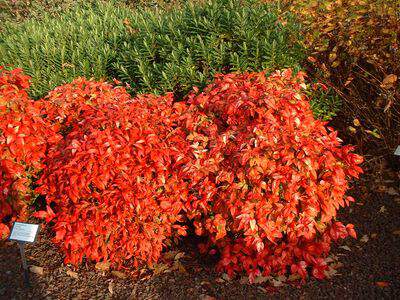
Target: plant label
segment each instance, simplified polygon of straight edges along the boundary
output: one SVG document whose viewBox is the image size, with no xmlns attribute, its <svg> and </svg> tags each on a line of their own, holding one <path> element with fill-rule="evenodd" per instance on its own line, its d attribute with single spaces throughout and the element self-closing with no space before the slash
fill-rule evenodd
<svg viewBox="0 0 400 300">
<path fill-rule="evenodd" d="M 29 274 L 28 267 L 25 254 L 25 243 L 34 243 L 36 239 L 37 235 L 39 231 L 39 224 L 33 224 L 21 222 L 14 222 L 9 239 L 13 241 L 17 241 L 20 249 L 22 264 L 24 273 L 23 274 L 25 287 L 29 288 L 30 286 Z"/>
<path fill-rule="evenodd" d="M 38 224 L 34 224 L 19 222 L 14 222 L 9 239 L 10 240 L 27 243 L 31 243 L 35 242 L 39 230 L 39 226 Z"/>
<path fill-rule="evenodd" d="M 400 144 L 395 151 L 394 154 L 395 155 L 400 156 Z"/>
</svg>

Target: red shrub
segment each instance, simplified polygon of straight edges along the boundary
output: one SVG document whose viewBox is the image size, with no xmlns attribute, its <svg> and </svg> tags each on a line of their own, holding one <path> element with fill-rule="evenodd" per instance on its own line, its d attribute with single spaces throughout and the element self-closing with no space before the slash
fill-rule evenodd
<svg viewBox="0 0 400 300">
<path fill-rule="evenodd" d="M 31 202 L 33 194 L 31 187 L 32 181 L 36 175 L 43 167 L 42 161 L 45 156 L 48 143 L 57 140 L 57 136 L 50 126 L 41 118 L 39 111 L 34 103 L 28 96 L 26 90 L 29 86 L 29 77 L 22 74 L 22 70 L 18 69 L 8 71 L 0 66 L 0 239 L 8 236 L 9 230 L 9 226 L 15 219 L 22 220 L 26 219 L 28 204 Z"/>
<path fill-rule="evenodd" d="M 96 261 L 109 261 L 118 267 L 124 264 L 132 264 L 136 266 L 142 262 L 152 263 L 157 260 L 169 238 L 186 234 L 185 228 L 178 223 L 182 220 L 182 201 L 188 194 L 187 183 L 183 182 L 179 173 L 179 167 L 188 148 L 184 133 L 176 126 L 177 118 L 186 106 L 182 104 L 172 105 L 172 95 L 161 97 L 146 95 L 131 100 L 124 90 L 119 88 L 112 89 L 108 84 L 79 80 L 78 84 L 68 85 L 56 89 L 47 99 L 51 101 L 66 98 L 71 104 L 60 103 L 63 107 L 51 105 L 45 106 L 51 111 L 45 112 L 54 120 L 61 118 L 67 120 L 70 128 L 60 143 L 50 151 L 47 166 L 40 180 L 38 191 L 46 195 L 49 210 L 36 214 L 54 222 L 55 241 L 66 253 L 66 262 L 79 263 L 84 257 Z M 94 96 L 93 90 L 100 92 Z M 62 95 L 55 95 L 61 91 Z"/>
<path fill-rule="evenodd" d="M 222 255 L 217 268 L 231 275 L 244 271 L 252 278 L 257 275 L 275 273 L 286 274 L 289 266 L 291 273 L 306 277 L 306 267 L 311 267 L 314 277 L 323 278 L 327 267 L 324 259 L 328 253 L 331 242 L 355 233 L 351 224 L 345 226 L 335 220 L 337 210 L 349 204 L 354 199 L 345 196 L 350 178 L 355 177 L 362 171 L 358 166 L 362 161 L 361 157 L 352 153 L 352 146 L 341 146 L 336 132 L 326 127 L 324 123 L 315 119 L 302 90 L 306 87 L 301 72 L 294 77 L 289 69 L 267 77 L 262 73 L 221 75 L 200 94 L 189 95 L 190 109 L 186 115 L 185 127 L 190 133 L 188 137 L 194 151 L 195 159 L 184 167 L 185 176 L 191 179 L 191 188 L 194 194 L 186 204 L 189 217 L 193 219 L 197 234 L 207 236 L 210 242 L 202 248 L 217 247 Z"/>
<path fill-rule="evenodd" d="M 360 173 L 361 157 L 352 153 L 352 147 L 342 146 L 336 132 L 315 119 L 302 89 L 306 88 L 301 72 L 294 77 L 289 69 L 267 77 L 262 73 L 221 75 L 200 94 L 194 93 L 188 96 L 190 107 L 183 103 L 174 103 L 171 94 L 161 97 L 146 95 L 131 99 L 123 88 L 113 88 L 110 84 L 79 79 L 52 92 L 40 104 L 43 114 L 54 124 L 61 124 L 62 140 L 50 149 L 38 191 L 46 195 L 48 210 L 37 214 L 54 223 L 55 241 L 66 252 L 66 262 L 79 263 L 84 257 L 96 261 L 109 261 L 116 266 L 155 262 L 169 239 L 187 234 L 182 222 L 186 217 L 193 222 L 197 233 L 208 238 L 207 244 L 202 246 L 202 250 L 218 249 L 222 257 L 217 268 L 231 275 L 245 271 L 250 276 L 293 273 L 306 278 L 309 268 L 315 277 L 323 278 L 327 269 L 326 260 L 332 242 L 356 233 L 351 224 L 345 226 L 336 220 L 337 210 L 355 200 L 345 196 L 349 180 Z"/>
<path fill-rule="evenodd" d="M 39 101 L 41 104 L 42 112 L 50 122 L 61 125 L 61 131 L 63 132 L 81 117 L 80 116 L 85 109 L 91 107 L 96 107 L 109 103 L 123 103 L 129 100 L 130 96 L 123 87 L 114 87 L 110 84 L 106 82 L 99 82 L 87 80 L 83 78 L 76 78 L 73 82 L 57 87 L 52 91 L 43 99 Z"/>
</svg>

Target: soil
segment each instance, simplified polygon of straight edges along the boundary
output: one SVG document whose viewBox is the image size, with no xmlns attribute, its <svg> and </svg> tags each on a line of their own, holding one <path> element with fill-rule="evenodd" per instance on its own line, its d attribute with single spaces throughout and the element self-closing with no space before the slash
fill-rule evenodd
<svg viewBox="0 0 400 300">
<path fill-rule="evenodd" d="M 164 263 L 158 265 L 152 270 L 146 269 L 124 278 L 124 274 L 98 270 L 91 264 L 81 266 L 78 270 L 63 264 L 63 257 L 51 243 L 51 233 L 47 230 L 42 231 L 38 240 L 35 244 L 27 246 L 28 264 L 43 268 L 43 274 L 30 272 L 31 288 L 24 288 L 18 246 L 13 242 L 7 242 L 0 245 L 0 299 L 201 299 L 206 300 L 221 299 L 381 299 L 400 298 L 400 203 L 399 174 L 380 163 L 374 166 L 363 176 L 353 188 L 352 193 L 357 200 L 351 207 L 340 211 L 339 220 L 352 223 L 357 227 L 358 239 L 347 239 L 334 247 L 332 252 L 343 265 L 331 279 L 322 281 L 311 279 L 304 285 L 283 284 L 277 288 L 266 283 L 249 285 L 238 279 L 230 280 L 214 271 L 214 262 L 197 256 L 193 244 L 187 242 L 165 254 Z M 168 260 L 166 256 L 172 257 L 172 262 Z"/>
</svg>

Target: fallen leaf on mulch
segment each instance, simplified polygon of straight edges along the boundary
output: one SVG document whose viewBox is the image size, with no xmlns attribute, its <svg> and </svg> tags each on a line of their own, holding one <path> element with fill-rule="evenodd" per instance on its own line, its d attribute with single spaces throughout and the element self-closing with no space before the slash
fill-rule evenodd
<svg viewBox="0 0 400 300">
<path fill-rule="evenodd" d="M 179 259 L 184 257 L 185 255 L 185 253 L 184 252 L 180 252 L 176 254 L 174 258 L 174 260 L 179 260 Z"/>
<path fill-rule="evenodd" d="M 249 281 L 248 276 L 242 276 L 240 280 L 239 279 L 240 284 L 246 285 L 244 284 L 249 284 Z"/>
<path fill-rule="evenodd" d="M 390 187 L 386 189 L 385 192 L 390 195 L 394 196 L 395 195 L 399 195 L 399 193 L 394 187 Z"/>
<path fill-rule="evenodd" d="M 385 213 L 386 211 L 386 210 L 385 206 L 382 206 L 379 211 L 381 213 Z"/>
<path fill-rule="evenodd" d="M 358 127 L 361 125 L 360 121 L 356 118 L 353 120 L 353 124 Z"/>
<path fill-rule="evenodd" d="M 211 286 L 211 283 L 208 281 L 203 281 L 199 284 L 201 285 L 204 286 L 202 285 L 207 286 Z"/>
<path fill-rule="evenodd" d="M 215 282 L 219 283 L 223 283 L 226 281 L 221 278 L 217 278 L 216 280 L 215 278 Z"/>
<path fill-rule="evenodd" d="M 29 267 L 29 270 L 33 273 L 40 275 L 43 275 L 44 273 L 43 267 L 40 267 L 38 266 L 33 265 Z"/>
<path fill-rule="evenodd" d="M 111 274 L 121 279 L 126 279 L 127 277 L 128 276 L 124 273 L 119 271 L 114 271 L 110 272 L 113 273 Z"/>
<path fill-rule="evenodd" d="M 370 240 L 369 239 L 368 235 L 363 235 L 363 236 L 360 240 L 360 242 L 366 243 Z"/>
<path fill-rule="evenodd" d="M 97 264 L 96 262 L 95 268 L 102 271 L 106 271 L 109 270 L 110 266 L 110 263 L 108 262 L 98 262 Z"/>
<path fill-rule="evenodd" d="M 391 74 L 387 76 L 386 76 L 383 81 L 381 85 L 382 88 L 388 89 L 393 87 L 397 80 L 397 76 L 395 74 Z"/>
<path fill-rule="evenodd" d="M 377 237 L 377 233 L 375 233 L 371 234 L 372 239 L 373 238 L 376 238 Z"/>
<path fill-rule="evenodd" d="M 175 258 L 179 253 L 178 251 L 168 251 L 170 252 L 166 252 L 163 256 L 164 259 L 169 260 L 174 260 Z"/>
<path fill-rule="evenodd" d="M 166 264 L 160 263 L 159 264 L 155 264 L 153 265 L 154 275 L 163 274 L 161 273 L 169 272 L 170 266 Z"/>
<path fill-rule="evenodd" d="M 178 261 L 178 260 L 174 262 L 174 267 L 173 265 L 172 271 L 177 270 L 182 273 L 187 273 L 187 272 L 183 265 Z"/>
<path fill-rule="evenodd" d="M 346 246 L 340 246 L 339 248 L 343 249 L 347 251 L 351 251 L 350 247 Z"/>
<path fill-rule="evenodd" d="M 390 285 L 390 283 L 386 281 L 379 281 L 374 283 L 376 284 L 376 285 L 380 287 L 386 287 Z"/>
<path fill-rule="evenodd" d="M 255 284 L 264 283 L 272 280 L 273 278 L 270 276 L 256 276 L 258 277 L 254 278 L 254 282 Z"/>
<path fill-rule="evenodd" d="M 226 281 L 231 281 L 232 280 L 227 273 L 223 273 L 222 276 L 222 278 Z"/>
<path fill-rule="evenodd" d="M 297 281 L 302 279 L 302 277 L 298 274 L 292 274 L 288 276 L 288 281 Z"/>
<path fill-rule="evenodd" d="M 114 284 L 113 286 L 113 281 L 110 281 L 108 287 L 108 291 L 109 289 L 110 294 L 113 294 L 113 288 Z"/>
<path fill-rule="evenodd" d="M 274 287 L 278 287 L 284 284 L 283 283 L 283 282 L 279 280 L 275 279 L 271 279 L 273 280 L 271 282 Z"/>
<path fill-rule="evenodd" d="M 335 268 L 331 267 L 329 267 L 324 273 L 327 278 L 331 278 L 336 275 L 337 275 L 337 270 Z"/>
<path fill-rule="evenodd" d="M 73 278 L 78 279 L 78 273 L 74 272 L 70 270 L 67 270 L 66 273 L 67 275 Z"/>
<path fill-rule="evenodd" d="M 400 230 L 396 230 L 392 232 L 394 235 L 400 235 Z"/>
</svg>

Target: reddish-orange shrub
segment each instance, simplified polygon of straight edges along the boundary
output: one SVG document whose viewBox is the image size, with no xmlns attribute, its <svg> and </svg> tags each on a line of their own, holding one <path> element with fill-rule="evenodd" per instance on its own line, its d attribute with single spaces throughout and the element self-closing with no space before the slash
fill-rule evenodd
<svg viewBox="0 0 400 300">
<path fill-rule="evenodd" d="M 110 84 L 106 82 L 99 82 L 88 80 L 84 78 L 77 78 L 70 83 L 57 87 L 53 90 L 43 99 L 39 101 L 41 106 L 42 112 L 51 123 L 61 125 L 60 129 L 63 133 L 75 122 L 80 118 L 80 116 L 85 109 L 89 107 L 96 107 L 108 103 L 123 103 L 129 100 L 130 96 L 123 87 L 114 87 Z"/>
<path fill-rule="evenodd" d="M 26 219 L 28 205 L 32 200 L 33 192 L 31 188 L 32 181 L 38 173 L 43 167 L 42 161 L 45 156 L 48 144 L 57 140 L 58 138 L 53 129 L 41 118 L 39 110 L 34 103 L 28 96 L 26 90 L 29 86 L 29 77 L 22 74 L 22 69 L 17 69 L 9 71 L 0 66 L 0 239 L 8 237 L 9 227 L 12 221 Z"/>
<path fill-rule="evenodd" d="M 304 92 L 306 87 L 302 72 L 294 76 L 289 69 L 267 77 L 262 73 L 221 75 L 201 93 L 196 91 L 188 96 L 188 103 L 173 103 L 172 95 L 160 96 L 145 95 L 131 99 L 123 88 L 115 88 L 106 83 L 78 79 L 71 84 L 59 87 L 40 102 L 41 112 L 53 124 L 59 124 L 63 138 L 49 149 L 37 191 L 46 195 L 47 211 L 35 214 L 54 224 L 55 242 L 66 252 L 66 262 L 79 263 L 84 258 L 96 261 L 108 261 L 117 266 L 156 262 L 168 240 L 187 234 L 183 221 L 193 222 L 197 234 L 207 237 L 207 243 L 201 247 L 203 251 L 220 252 L 219 270 L 227 272 L 231 276 L 245 271 L 251 279 L 259 275 L 293 273 L 305 278 L 310 270 L 316 278 L 324 278 L 327 267 L 326 260 L 332 242 L 350 235 L 356 237 L 352 224 L 346 226 L 336 220 L 337 210 L 355 199 L 345 196 L 350 178 L 359 176 L 362 158 L 352 152 L 352 146 L 342 146 L 335 131 L 319 120 L 315 120 Z"/>
<path fill-rule="evenodd" d="M 172 104 L 172 94 L 161 97 L 146 95 L 131 99 L 122 88 L 112 88 L 106 84 L 80 80 L 72 84 L 57 88 L 45 101 L 54 102 L 42 107 L 49 109 L 46 113 L 53 120 L 67 120 L 69 128 L 62 141 L 52 148 L 46 161 L 47 166 L 40 178 L 38 192 L 45 194 L 48 205 L 47 212 L 39 212 L 38 215 L 54 223 L 55 241 L 66 253 L 66 262 L 79 263 L 84 258 L 96 261 L 108 261 L 117 267 L 124 265 L 137 266 L 141 262 L 152 263 L 158 259 L 164 246 L 170 238 L 185 235 L 187 230 L 180 223 L 183 219 L 182 213 L 183 200 L 187 198 L 187 183 L 183 181 L 179 173 L 179 166 L 184 160 L 185 152 L 189 149 L 185 134 L 177 125 L 178 117 L 185 108 L 184 104 Z M 59 100 L 60 105 L 52 105 Z"/>
<path fill-rule="evenodd" d="M 194 222 L 197 234 L 208 237 L 209 243 L 203 246 L 203 251 L 215 247 L 220 250 L 222 256 L 217 268 L 231 275 L 245 271 L 252 280 L 256 275 L 286 274 L 288 270 L 305 278 L 309 268 L 315 277 L 324 278 L 327 267 L 324 259 L 329 251 L 331 242 L 350 235 L 356 237 L 352 224 L 345 226 L 336 220 L 337 210 L 355 199 L 344 196 L 348 188 L 348 181 L 362 171 L 358 165 L 362 162 L 362 157 L 352 153 L 353 147 L 342 146 L 336 132 L 321 121 L 314 119 L 309 103 L 304 95 L 304 76 L 301 72 L 294 76 L 290 70 L 277 72 L 268 77 L 263 73 L 221 75 L 200 94 L 195 92 L 189 96 L 190 108 L 186 113 L 185 126 L 196 158 L 184 166 L 185 177 L 190 178 L 193 195 L 186 204 L 188 215 Z"/>
</svg>

